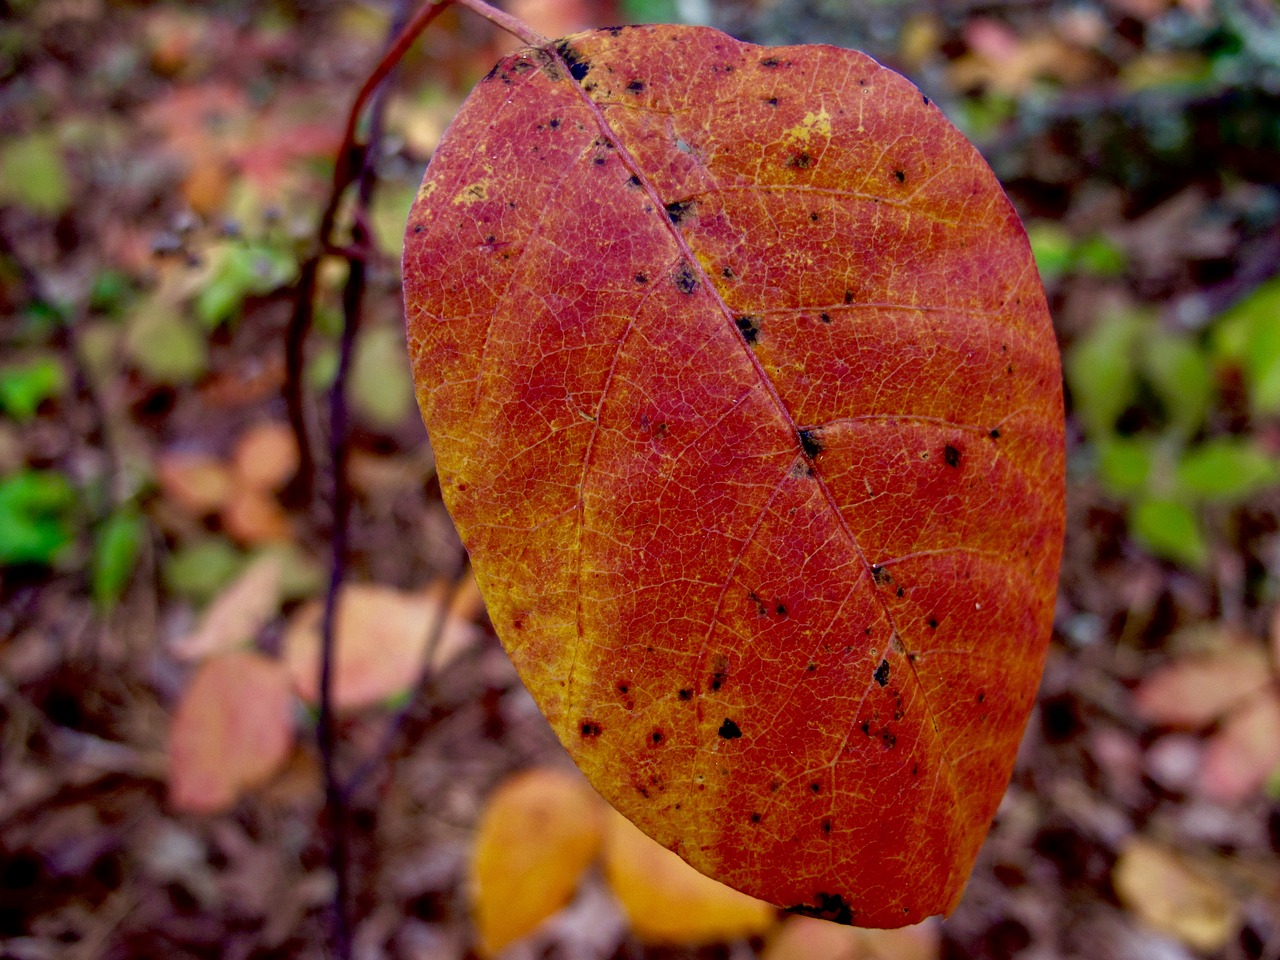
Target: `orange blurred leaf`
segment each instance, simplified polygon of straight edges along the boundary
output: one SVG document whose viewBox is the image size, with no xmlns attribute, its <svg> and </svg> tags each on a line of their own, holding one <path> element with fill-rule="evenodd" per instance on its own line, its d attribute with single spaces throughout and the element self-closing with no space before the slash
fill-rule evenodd
<svg viewBox="0 0 1280 960">
<path fill-rule="evenodd" d="M 235 651 L 208 658 L 195 672 L 175 711 L 169 737 L 169 796 L 175 810 L 208 814 L 230 809 L 242 792 L 264 784 L 286 759 L 293 745 L 293 697 L 289 677 L 281 663 L 251 651 Z"/>
<path fill-rule="evenodd" d="M 758 48 L 705 28 L 663 26 L 596 31 L 506 57 L 473 92 L 437 149 L 407 224 L 403 279 L 414 373 L 446 503 L 465 541 L 497 633 L 565 747 L 609 802 L 700 870 L 780 906 L 867 926 L 903 926 L 954 908 L 1007 782 L 1041 669 L 1050 631 L 1063 526 L 1063 428 L 1057 348 L 1029 246 L 1012 207 L 978 154 L 913 85 L 858 53 L 827 47 Z"/>
<path fill-rule="evenodd" d="M 1137 838 L 1123 850 L 1113 870 L 1112 881 L 1121 902 L 1152 927 L 1199 950 L 1212 953 L 1222 948 L 1239 924 L 1238 909 L 1230 891 L 1213 875 L 1172 850 L 1142 838 Z"/>
<path fill-rule="evenodd" d="M 189 661 L 202 659 L 217 653 L 223 653 L 253 640 L 279 609 L 282 577 L 284 570 L 283 559 L 277 555 L 264 555 L 253 562 L 209 604 L 195 630 L 174 643 L 170 649 L 176 658 Z"/>
<path fill-rule="evenodd" d="M 482 955 L 491 956 L 530 932 L 571 900 L 581 877 L 600 849 L 603 805 L 599 797 L 579 776 L 553 769 L 533 769 L 509 779 L 492 794 L 477 827 L 470 868 L 469 892 Z"/>
<path fill-rule="evenodd" d="M 647 836 L 622 815 L 609 810 L 606 824 L 604 863 L 606 878 L 628 917 L 634 934 L 645 942 L 690 945 L 762 934 L 776 922 L 776 910 L 770 905 L 705 876 Z"/>
<path fill-rule="evenodd" d="M 1237 642 L 1220 650 L 1205 654 L 1185 656 L 1154 672 L 1141 683 L 1135 692 L 1135 706 L 1139 716 L 1151 723 L 1188 729 L 1205 726 L 1217 720 L 1252 694 L 1263 688 L 1270 681 L 1270 669 L 1266 653 L 1258 646 Z"/>
<path fill-rule="evenodd" d="M 409 690 L 421 672 L 431 635 L 442 614 L 442 585 L 426 591 L 411 593 L 377 585 L 348 584 L 341 589 L 336 616 L 334 702 L 337 709 L 354 710 L 376 704 Z M 309 704 L 318 702 L 318 675 L 323 607 L 319 600 L 302 606 L 291 619 L 285 635 L 284 659 L 300 696 Z M 439 671 L 477 639 L 479 629 L 450 610 L 432 658 L 432 668 Z"/>
<path fill-rule="evenodd" d="M 287 424 L 277 421 L 263 421 L 248 428 L 237 441 L 233 456 L 233 465 L 238 480 L 245 485 L 261 491 L 276 491 L 283 487 L 297 470 L 299 457 L 295 435 Z"/>
<path fill-rule="evenodd" d="M 198 453 L 172 452 L 161 455 L 157 464 L 157 478 L 163 495 L 189 514 L 200 517 L 220 510 L 231 498 L 234 485 L 232 476 L 226 465 L 215 457 Z"/>
</svg>

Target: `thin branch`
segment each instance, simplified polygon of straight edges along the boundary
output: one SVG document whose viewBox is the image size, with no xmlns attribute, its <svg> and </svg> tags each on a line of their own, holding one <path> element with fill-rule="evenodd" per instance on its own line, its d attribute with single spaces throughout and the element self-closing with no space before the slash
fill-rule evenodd
<svg viewBox="0 0 1280 960">
<path fill-rule="evenodd" d="M 453 0 L 460 5 L 466 7 L 487 20 L 531 46 L 540 47 L 548 47 L 551 41 L 535 31 L 522 21 L 482 0 Z"/>
</svg>

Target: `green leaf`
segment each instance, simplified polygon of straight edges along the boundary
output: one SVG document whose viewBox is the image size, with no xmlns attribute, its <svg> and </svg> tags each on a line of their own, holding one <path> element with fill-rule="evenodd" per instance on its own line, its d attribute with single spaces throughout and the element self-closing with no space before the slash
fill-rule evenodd
<svg viewBox="0 0 1280 960">
<path fill-rule="evenodd" d="M 265 244 L 233 244 L 224 248 L 206 285 L 195 301 L 195 315 L 207 329 L 212 329 L 238 316 L 246 297 L 268 294 L 290 283 L 297 274 L 297 263 L 291 254 Z"/>
<path fill-rule="evenodd" d="M 1164 499 L 1146 499 L 1135 504 L 1130 513 L 1131 530 L 1135 538 L 1143 547 L 1156 556 L 1195 568 L 1202 567 L 1207 557 L 1207 548 L 1196 516 L 1182 503 Z"/>
<path fill-rule="evenodd" d="M 65 478 L 56 472 L 27 470 L 0 481 L 0 565 L 32 563 L 50 565 L 74 538 L 70 523 L 70 512 L 75 500 L 74 490 Z"/>
<path fill-rule="evenodd" d="M 92 569 L 92 593 L 95 604 L 100 611 L 107 612 L 113 609 L 123 595 L 135 568 L 137 557 L 146 534 L 145 520 L 132 505 L 116 509 L 102 524 L 95 539 Z"/>
<path fill-rule="evenodd" d="M 1066 358 L 1066 375 L 1075 409 L 1089 435 L 1096 438 L 1112 432 L 1118 417 L 1133 400 L 1136 394 L 1134 347 L 1143 325 L 1141 319 L 1131 314 L 1119 314 L 1104 319 L 1072 347 Z"/>
<path fill-rule="evenodd" d="M 162 574 L 166 584 L 173 593 L 201 604 L 210 600 L 231 582 L 246 562 L 244 555 L 225 539 L 218 537 L 210 537 L 181 547 L 166 557 L 162 566 Z"/>
<path fill-rule="evenodd" d="M 1149 439 L 1103 436 L 1097 444 L 1099 475 L 1106 489 L 1115 496 L 1127 498 L 1140 494 L 1146 489 L 1153 462 L 1152 445 Z"/>
<path fill-rule="evenodd" d="M 1075 262 L 1075 242 L 1067 231 L 1055 223 L 1043 221 L 1027 224 L 1027 234 L 1037 266 L 1043 280 L 1049 282 L 1060 278 L 1070 272 Z"/>
<path fill-rule="evenodd" d="M 1098 277 L 1116 277 L 1123 274 L 1127 265 L 1127 257 L 1123 249 L 1101 234 L 1095 234 L 1080 242 L 1075 248 L 1074 255 L 1076 268 L 1082 273 Z"/>
<path fill-rule="evenodd" d="M 414 405 L 414 393 L 404 335 L 401 329 L 384 325 L 372 328 L 362 333 L 357 344 L 351 372 L 351 394 L 354 408 L 373 426 L 389 429 L 401 424 Z"/>
<path fill-rule="evenodd" d="M 1141 362 L 1143 372 L 1162 403 L 1169 418 L 1171 427 L 1183 438 L 1191 437 L 1201 428 L 1213 397 L 1213 376 L 1205 354 L 1194 344 L 1182 337 L 1157 331 L 1143 340 Z"/>
<path fill-rule="evenodd" d="M 1262 490 L 1280 482 L 1280 462 L 1248 440 L 1236 438 L 1217 438 L 1192 448 L 1177 466 L 1175 473 L 1175 483 L 1178 489 L 1188 496 L 1215 503 L 1241 503 Z"/>
<path fill-rule="evenodd" d="M 1249 391 L 1251 405 L 1256 414 L 1272 414 L 1280 412 L 1280 277 L 1261 285 L 1222 315 L 1215 325 L 1213 344 L 1218 358 L 1242 368 Z"/>
<path fill-rule="evenodd" d="M 0 368 L 0 409 L 16 421 L 23 422 L 31 420 L 43 402 L 61 395 L 66 389 L 66 376 L 61 362 L 53 356 L 36 357 L 26 362 Z"/>
<path fill-rule="evenodd" d="M 150 378 L 164 384 L 179 385 L 191 383 L 204 373 L 207 365 L 207 339 L 173 305 L 158 297 L 153 297 L 141 304 L 130 320 L 124 341 L 125 354 Z"/>
<path fill-rule="evenodd" d="M 14 202 L 35 213 L 53 216 L 62 213 L 71 203 L 70 189 L 61 151 L 54 137 L 46 133 L 37 133 L 8 141 L 0 150 L 0 199 Z"/>
</svg>

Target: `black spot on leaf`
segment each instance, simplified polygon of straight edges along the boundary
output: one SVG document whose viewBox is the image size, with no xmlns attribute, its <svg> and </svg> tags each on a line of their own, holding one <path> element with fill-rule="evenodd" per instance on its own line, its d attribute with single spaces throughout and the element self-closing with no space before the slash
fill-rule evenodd
<svg viewBox="0 0 1280 960">
<path fill-rule="evenodd" d="M 698 281 L 693 269 L 687 261 L 682 261 L 672 275 L 672 281 L 680 292 L 687 295 L 694 293 L 698 286 Z"/>
<path fill-rule="evenodd" d="M 944 452 L 944 456 L 947 466 L 954 468 L 958 468 L 961 460 L 961 452 L 955 447 L 951 445 L 946 445 Z"/>
<path fill-rule="evenodd" d="M 594 721 L 588 720 L 581 721 L 580 730 L 583 738 L 594 738 L 599 736 L 602 732 L 602 728 L 600 724 Z"/>
<path fill-rule="evenodd" d="M 803 429 L 798 432 L 798 438 L 805 455 L 810 459 L 814 459 L 823 452 L 824 446 L 819 438 L 815 429 Z"/>
<path fill-rule="evenodd" d="M 753 345 L 757 342 L 760 331 L 760 318 L 755 316 L 744 315 L 735 318 L 735 323 L 746 341 L 749 345 Z"/>
<path fill-rule="evenodd" d="M 645 83 L 641 80 L 632 80 L 626 87 L 627 91 L 638 94 L 645 89 Z"/>
<path fill-rule="evenodd" d="M 691 219 L 695 212 L 696 201 L 691 200 L 687 200 L 669 203 L 665 205 L 665 209 L 670 219 L 673 224 L 679 226 Z"/>
<path fill-rule="evenodd" d="M 890 674 L 890 666 L 887 660 L 882 660 L 880 664 L 874 672 L 873 676 L 875 680 L 881 687 L 885 687 L 888 682 Z"/>
<path fill-rule="evenodd" d="M 731 719 L 726 718 L 722 724 L 718 731 L 720 737 L 727 740 L 737 739 L 742 736 L 742 732 L 738 725 Z"/>
</svg>

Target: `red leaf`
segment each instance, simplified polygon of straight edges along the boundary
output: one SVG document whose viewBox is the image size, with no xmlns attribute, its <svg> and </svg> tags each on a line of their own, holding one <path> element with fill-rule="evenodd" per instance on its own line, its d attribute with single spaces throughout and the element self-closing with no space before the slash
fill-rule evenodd
<svg viewBox="0 0 1280 960">
<path fill-rule="evenodd" d="M 1050 627 L 1063 524 L 1063 431 L 1058 357 L 1035 267 L 1015 213 L 979 156 L 911 84 L 860 54 L 830 47 L 756 48 L 709 29 L 665 26 L 599 31 L 505 58 L 476 89 L 440 144 L 409 220 L 403 272 L 415 376 L 447 503 L 471 554 L 495 627 L 551 725 L 595 786 L 643 830 L 707 874 L 781 906 L 865 926 L 901 926 L 954 907 L 1007 781 L 1041 669 Z"/>
</svg>

